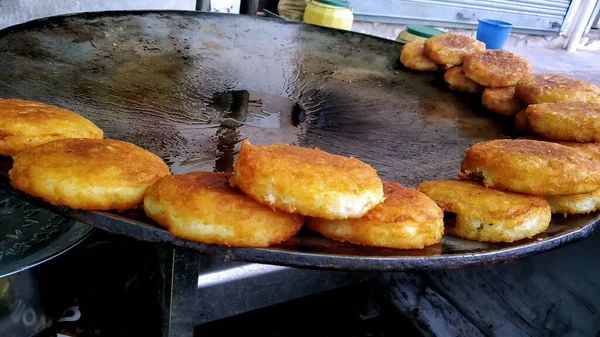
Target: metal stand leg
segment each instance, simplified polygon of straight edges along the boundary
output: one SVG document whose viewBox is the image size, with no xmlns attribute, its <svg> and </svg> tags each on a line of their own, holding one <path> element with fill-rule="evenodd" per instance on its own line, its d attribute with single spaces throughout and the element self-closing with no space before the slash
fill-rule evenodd
<svg viewBox="0 0 600 337">
<path fill-rule="evenodd" d="M 195 252 L 169 247 L 161 247 L 158 260 L 161 265 L 162 285 L 163 337 L 193 337 L 195 326 L 261 308 L 344 286 L 374 279 L 378 274 L 300 269 L 270 265 L 236 262 L 223 262 Z M 377 314 L 377 305 L 372 297 L 368 295 L 363 310 L 363 316 L 372 316 Z M 229 299 L 226 303 L 222 299 Z"/>
<path fill-rule="evenodd" d="M 170 271 L 170 275 L 164 275 L 166 280 L 170 280 L 169 284 L 165 284 L 163 307 L 163 337 L 193 337 L 194 333 L 194 323 L 197 299 L 196 296 L 197 283 L 199 268 L 198 254 L 193 252 L 189 252 L 176 248 L 168 247 L 169 252 L 165 257 L 165 272 Z M 170 261 L 166 260 L 170 257 Z"/>
<path fill-rule="evenodd" d="M 249 15 L 256 16 L 258 11 L 259 1 L 257 0 L 241 0 L 240 7 L 240 14 L 244 14 Z"/>
</svg>

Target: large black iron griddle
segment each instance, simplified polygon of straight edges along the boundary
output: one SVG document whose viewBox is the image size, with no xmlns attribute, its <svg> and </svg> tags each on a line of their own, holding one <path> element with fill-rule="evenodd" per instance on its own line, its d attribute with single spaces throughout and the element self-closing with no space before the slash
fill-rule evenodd
<svg viewBox="0 0 600 337">
<path fill-rule="evenodd" d="M 162 156 L 170 165 L 174 174 L 193 170 L 230 171 L 240 141 L 245 138 L 256 144 L 286 142 L 359 158 L 375 167 L 383 179 L 396 181 L 411 187 L 424 180 L 456 177 L 466 148 L 477 142 L 511 136 L 511 122 L 491 115 L 482 108 L 477 99 L 450 92 L 436 74 L 410 72 L 402 68 L 398 60 L 401 45 L 395 42 L 353 33 L 256 17 L 188 12 L 109 12 L 48 18 L 0 31 L 0 96 L 30 99 L 60 106 L 80 113 L 104 128 L 106 137 L 130 141 Z M 599 222 L 596 214 L 554 219 L 548 231 L 533 239 L 510 244 L 485 244 L 446 236 L 441 244 L 424 249 L 407 251 L 364 247 L 337 243 L 306 231 L 283 244 L 266 249 L 231 248 L 202 244 L 175 238 L 139 213 L 122 214 L 78 211 L 54 207 L 67 216 L 109 231 L 149 241 L 172 243 L 226 260 L 238 260 L 294 266 L 356 270 L 394 270 L 452 268 L 510 260 L 560 246 L 589 236 Z M 4 187 L 19 195 L 25 195 L 13 189 L 5 182 Z"/>
</svg>

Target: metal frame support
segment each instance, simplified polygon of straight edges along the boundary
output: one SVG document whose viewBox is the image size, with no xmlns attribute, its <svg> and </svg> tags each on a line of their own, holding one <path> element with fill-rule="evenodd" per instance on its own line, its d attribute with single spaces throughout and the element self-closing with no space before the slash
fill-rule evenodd
<svg viewBox="0 0 600 337">
<path fill-rule="evenodd" d="M 302 269 L 263 264 L 236 262 L 225 262 L 184 249 L 165 246 L 158 248 L 161 266 L 160 276 L 165 280 L 159 283 L 163 291 L 161 298 L 163 318 L 163 337 L 193 337 L 195 326 L 250 311 L 325 291 L 374 279 L 382 275 L 378 273 L 331 271 Z M 364 308 L 363 315 L 368 316 L 376 314 L 377 306 L 369 305 Z"/>
<path fill-rule="evenodd" d="M 210 0 L 196 0 L 196 10 L 199 11 L 205 11 L 203 12 L 209 11 L 210 7 Z"/>
<path fill-rule="evenodd" d="M 594 8 L 596 4 L 599 0 L 585 0 L 582 6 L 582 8 L 578 17 L 566 48 L 567 52 L 575 52 L 579 46 L 582 37 L 584 33 L 586 27 L 592 15 Z"/>
<path fill-rule="evenodd" d="M 240 14 L 244 14 L 256 16 L 258 12 L 259 0 L 240 0 Z M 210 0 L 196 0 L 196 11 L 210 11 Z"/>
<path fill-rule="evenodd" d="M 598 16 L 600 9 L 600 1 L 597 1 L 595 6 L 593 10 L 587 25 L 585 29 L 584 34 L 588 34 L 594 23 L 595 22 L 598 20 Z"/>
</svg>

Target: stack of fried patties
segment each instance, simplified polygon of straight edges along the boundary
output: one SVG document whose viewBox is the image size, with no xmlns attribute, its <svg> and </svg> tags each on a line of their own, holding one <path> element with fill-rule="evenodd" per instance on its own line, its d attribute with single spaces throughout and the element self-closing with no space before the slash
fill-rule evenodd
<svg viewBox="0 0 600 337">
<path fill-rule="evenodd" d="M 509 242 L 532 237 L 546 230 L 550 223 L 551 213 L 576 214 L 588 213 L 596 210 L 600 201 L 598 190 L 600 186 L 600 161 L 598 161 L 598 148 L 583 144 L 570 144 L 566 145 L 531 139 L 499 139 L 476 144 L 467 150 L 461 165 L 460 180 L 444 180 L 424 182 L 419 185 L 418 189 L 433 199 L 446 211 L 456 216 L 454 223 L 446 227 L 447 232 L 468 239 L 493 242 Z"/>
<path fill-rule="evenodd" d="M 168 167 L 160 157 L 131 143 L 112 139 L 104 139 L 104 132 L 91 121 L 76 113 L 59 107 L 33 101 L 18 99 L 0 99 L 0 155 L 13 157 L 13 166 L 9 173 L 12 185 L 16 188 L 53 204 L 77 209 L 96 210 L 120 210 L 135 209 L 140 207 L 146 188 L 163 176 L 170 174 Z"/>
<path fill-rule="evenodd" d="M 419 189 L 436 201 L 446 211 L 455 215 L 454 224 L 446 227 L 446 232 L 470 239 L 497 242 L 508 242 L 531 237 L 546 230 L 550 221 L 550 214 L 586 214 L 597 210 L 600 205 L 600 148 L 595 142 L 600 139 L 600 103 L 600 89 L 585 81 L 554 74 L 528 75 L 517 83 L 514 93 L 520 105 L 526 105 L 515 118 L 515 127 L 525 135 L 519 139 L 495 140 L 476 144 L 468 150 L 462 164 L 461 180 L 450 180 L 426 182 L 419 185 Z"/>
<path fill-rule="evenodd" d="M 193 172 L 165 177 L 149 188 L 143 205 L 147 215 L 170 230 L 176 236 L 206 243 L 215 243 L 228 246 L 265 247 L 285 241 L 298 232 L 306 222 L 309 228 L 331 239 L 354 244 L 402 249 L 420 249 L 440 242 L 444 230 L 442 210 L 429 198 L 415 189 L 404 188 L 398 183 L 382 181 L 374 168 L 356 158 L 332 154 L 316 149 L 282 144 L 254 145 L 245 139 L 242 143 L 231 173 Z"/>
<path fill-rule="evenodd" d="M 448 33 L 435 36 L 424 41 L 407 43 L 402 49 L 401 61 L 408 68 L 420 71 L 430 71 L 445 70 L 444 79 L 452 90 L 474 94 L 482 93 L 482 103 L 487 109 L 503 115 L 514 116 L 522 107 L 520 102 L 515 98 L 515 86 L 519 80 L 533 73 L 533 67 L 527 59 L 513 53 L 503 50 L 486 50 L 485 44 L 471 37 L 460 34 Z"/>
</svg>

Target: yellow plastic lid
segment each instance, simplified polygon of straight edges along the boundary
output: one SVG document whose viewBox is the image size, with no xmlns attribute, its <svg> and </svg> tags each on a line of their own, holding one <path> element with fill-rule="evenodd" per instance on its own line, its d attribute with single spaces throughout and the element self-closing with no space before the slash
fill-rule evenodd
<svg viewBox="0 0 600 337">
<path fill-rule="evenodd" d="M 344 8 L 350 8 L 350 5 L 348 1 L 346 0 L 314 0 L 312 1 L 327 5 Z"/>
</svg>

